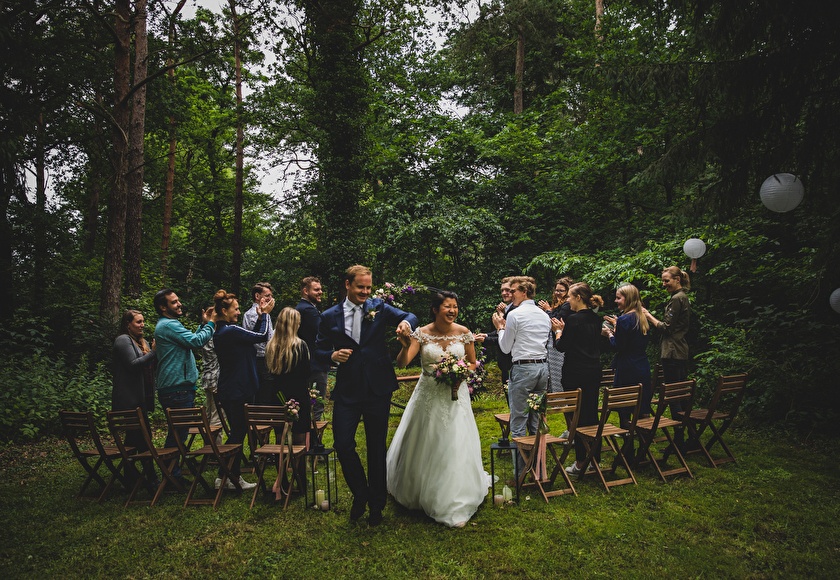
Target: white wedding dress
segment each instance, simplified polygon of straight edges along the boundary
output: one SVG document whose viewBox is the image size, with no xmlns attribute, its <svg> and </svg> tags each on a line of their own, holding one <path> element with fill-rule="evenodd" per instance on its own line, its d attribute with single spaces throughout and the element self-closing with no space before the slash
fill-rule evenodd
<svg viewBox="0 0 840 580">
<path fill-rule="evenodd" d="M 484 471 L 479 434 L 473 414 L 468 389 L 465 382 L 459 386 L 457 402 L 452 400 L 450 386 L 438 382 L 431 376 L 433 363 L 437 363 L 445 350 L 459 357 L 465 356 L 464 344 L 475 340 L 472 334 L 445 337 L 433 336 L 423 333 L 418 329 L 412 334 L 421 344 L 421 360 L 423 372 L 408 403 L 387 453 L 387 488 L 397 502 L 409 509 L 422 509 L 437 522 L 450 526 L 460 525 L 469 520 L 484 500 L 490 483 L 488 474 Z"/>
</svg>

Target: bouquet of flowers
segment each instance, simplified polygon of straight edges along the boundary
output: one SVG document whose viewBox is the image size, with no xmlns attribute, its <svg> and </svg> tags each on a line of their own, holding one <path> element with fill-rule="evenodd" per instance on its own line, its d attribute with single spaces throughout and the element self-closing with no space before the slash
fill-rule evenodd
<svg viewBox="0 0 840 580">
<path fill-rule="evenodd" d="M 309 389 L 310 403 L 313 408 L 319 404 L 323 405 L 324 401 L 318 389 L 314 385 Z"/>
<path fill-rule="evenodd" d="M 298 421 L 300 417 L 300 404 L 294 399 L 290 399 L 285 403 L 286 410 L 286 414 L 287 420 Z"/>
<path fill-rule="evenodd" d="M 471 398 L 475 396 L 480 392 L 485 390 L 484 381 L 487 375 L 487 370 L 485 365 L 486 361 L 486 351 L 482 344 L 476 342 L 476 364 L 475 368 L 470 374 L 467 379 L 467 384 Z"/>
<path fill-rule="evenodd" d="M 293 399 L 286 400 L 282 392 L 278 391 L 277 396 L 281 403 L 285 408 L 286 419 L 292 421 L 297 421 L 300 417 L 300 403 Z"/>
<path fill-rule="evenodd" d="M 545 393 L 532 393 L 528 395 L 527 403 L 530 410 L 535 411 L 539 414 L 539 431 L 544 434 L 549 433 L 549 427 L 545 420 L 545 415 L 547 407 L 547 402 Z"/>
<path fill-rule="evenodd" d="M 433 376 L 437 382 L 449 385 L 451 389 L 451 397 L 453 401 L 458 400 L 458 389 L 461 383 L 469 377 L 471 373 L 469 366 L 465 359 L 456 356 L 446 351 L 441 357 L 437 363 L 432 365 L 434 373 Z"/>
</svg>

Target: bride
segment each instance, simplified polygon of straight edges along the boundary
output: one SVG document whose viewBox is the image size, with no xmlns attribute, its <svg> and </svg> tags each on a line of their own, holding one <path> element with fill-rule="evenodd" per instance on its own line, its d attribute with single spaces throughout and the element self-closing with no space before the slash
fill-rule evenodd
<svg viewBox="0 0 840 580">
<path fill-rule="evenodd" d="M 479 435 L 472 411 L 468 389 L 464 381 L 458 388 L 458 400 L 453 402 L 450 387 L 435 380 L 432 367 L 446 351 L 458 357 L 464 357 L 473 370 L 476 362 L 473 334 L 465 327 L 454 323 L 458 313 L 457 294 L 441 290 L 432 299 L 431 313 L 435 321 L 414 331 L 397 332 L 402 348 L 396 362 L 404 367 L 420 352 L 423 372 L 409 401 L 387 453 L 387 488 L 397 502 L 409 509 L 422 509 L 436 521 L 451 527 L 463 527 L 484 500 L 490 479 L 483 468 Z"/>
</svg>

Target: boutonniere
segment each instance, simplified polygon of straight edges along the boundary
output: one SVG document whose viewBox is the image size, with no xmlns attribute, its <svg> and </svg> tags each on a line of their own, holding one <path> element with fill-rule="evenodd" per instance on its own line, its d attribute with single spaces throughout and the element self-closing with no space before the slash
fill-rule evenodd
<svg viewBox="0 0 840 580">
<path fill-rule="evenodd" d="M 379 312 L 380 311 L 378 305 L 377 307 L 373 309 L 368 311 L 365 315 L 364 319 L 370 322 L 374 322 L 375 318 Z"/>
</svg>

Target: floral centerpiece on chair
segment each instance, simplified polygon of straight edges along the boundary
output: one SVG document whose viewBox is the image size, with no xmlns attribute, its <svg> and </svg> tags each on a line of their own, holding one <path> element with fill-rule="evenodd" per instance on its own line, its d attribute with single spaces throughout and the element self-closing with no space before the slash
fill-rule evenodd
<svg viewBox="0 0 840 580">
<path fill-rule="evenodd" d="M 461 383 L 469 377 L 472 371 L 470 370 L 469 365 L 464 358 L 460 358 L 446 351 L 440 358 L 438 362 L 432 365 L 435 380 L 440 383 L 450 386 L 451 392 L 451 398 L 453 401 L 458 400 L 458 389 Z"/>
<path fill-rule="evenodd" d="M 532 393 L 528 395 L 527 403 L 530 410 L 535 411 L 539 414 L 539 429 L 540 433 L 547 434 L 550 430 L 548 425 L 545 419 L 545 415 L 547 407 L 547 399 L 545 393 Z"/>
</svg>

